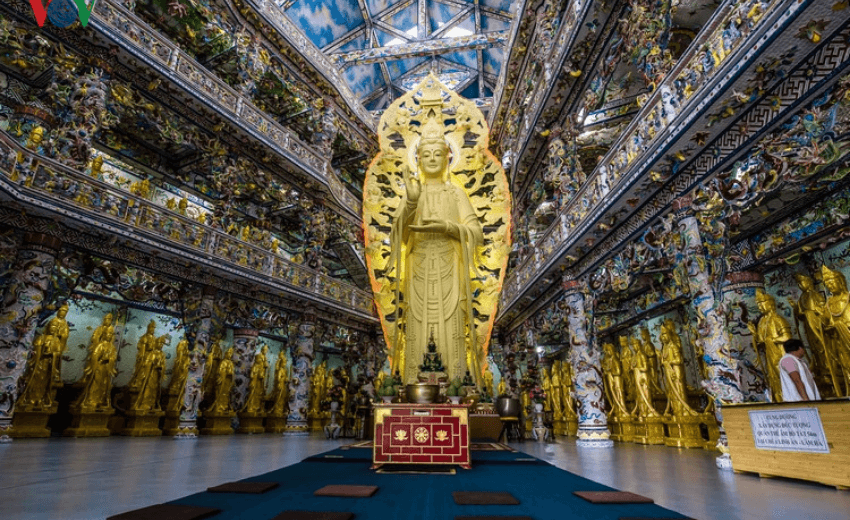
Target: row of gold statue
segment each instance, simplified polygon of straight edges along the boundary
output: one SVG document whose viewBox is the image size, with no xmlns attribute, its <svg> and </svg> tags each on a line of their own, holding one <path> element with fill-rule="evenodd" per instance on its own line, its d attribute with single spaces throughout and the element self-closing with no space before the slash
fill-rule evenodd
<svg viewBox="0 0 850 520">
<path fill-rule="evenodd" d="M 631 441 L 646 444 L 664 444 L 683 447 L 712 447 L 717 428 L 712 413 L 695 409 L 694 403 L 699 393 L 689 394 L 685 377 L 681 340 L 672 321 L 667 319 L 661 324 L 659 339 L 661 344 L 660 359 L 648 328 L 640 329 L 640 336 L 619 336 L 620 349 L 619 353 L 611 342 L 603 344 L 603 360 L 604 386 L 610 409 L 609 418 L 614 440 Z M 704 424 L 709 430 L 710 439 L 703 439 L 699 424 Z M 665 423 L 668 427 L 665 436 Z"/>
<path fill-rule="evenodd" d="M 118 407 L 128 419 L 122 434 L 133 435 L 158 435 L 159 416 L 166 415 L 176 421 L 182 407 L 190 366 L 188 340 L 182 339 L 177 346 L 171 377 L 163 392 L 166 355 L 162 350 L 169 340 L 167 335 L 156 337 L 156 323 L 152 320 L 138 341 L 133 373 L 120 401 L 124 404 Z M 269 365 L 267 359 L 268 347 L 263 345 L 254 357 L 250 372 L 247 394 L 243 405 L 234 410 L 233 384 L 234 380 L 233 347 L 229 348 L 223 356 L 219 342 L 214 342 L 207 357 L 203 382 L 204 414 L 231 417 L 238 412 L 262 418 L 273 417 L 285 422 L 288 403 L 288 373 L 286 356 L 279 356 L 275 367 L 273 390 L 268 396 L 265 391 Z M 15 423 L 22 436 L 44 436 L 47 418 L 57 411 L 56 392 L 61 385 L 61 359 L 67 344 L 69 328 L 66 318 L 68 306 L 64 304 L 33 343 L 33 353 L 24 377 L 23 390 L 16 405 L 16 414 L 23 418 Z M 90 338 L 82 379 L 78 384 L 81 392 L 70 408 L 76 419 L 69 435 L 106 435 L 106 422 L 116 409 L 113 399 L 113 382 L 117 372 L 116 364 L 118 352 L 115 343 L 115 328 L 112 313 L 106 314 Z M 42 417 L 35 427 L 32 418 L 34 413 Z M 91 420 L 93 416 L 100 416 L 97 421 Z"/>
<path fill-rule="evenodd" d="M 797 301 L 790 301 L 797 327 L 801 326 L 811 351 L 809 362 L 817 384 L 824 395 L 841 396 L 850 396 L 850 295 L 844 275 L 823 265 L 821 269 L 822 282 L 829 293 L 828 299 L 815 289 L 814 279 L 799 273 L 794 276 L 801 293 Z M 761 316 L 757 322 L 748 324 L 753 338 L 753 345 L 759 357 L 764 353 L 764 363 L 759 362 L 759 366 L 763 371 L 773 401 L 782 402 L 782 392 L 779 373 L 779 361 L 785 353 L 783 344 L 791 338 L 795 331 L 786 318 L 779 314 L 774 297 L 758 288 L 756 298 Z"/>
</svg>

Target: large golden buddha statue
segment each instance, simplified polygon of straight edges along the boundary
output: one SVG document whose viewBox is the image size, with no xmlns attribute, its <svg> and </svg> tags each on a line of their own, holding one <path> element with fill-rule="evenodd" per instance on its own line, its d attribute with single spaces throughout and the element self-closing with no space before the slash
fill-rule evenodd
<svg viewBox="0 0 850 520">
<path fill-rule="evenodd" d="M 432 334 L 449 379 L 460 378 L 469 370 L 476 384 L 480 387 L 486 353 L 509 250 L 510 204 L 507 180 L 497 160 L 487 151 L 488 131 L 482 115 L 474 104 L 449 90 L 432 75 L 388 108 L 379 124 L 381 151 L 368 170 L 364 191 L 364 208 L 366 251 L 372 285 L 390 352 L 393 373 L 399 369 L 405 382 L 415 382 Z"/>
</svg>

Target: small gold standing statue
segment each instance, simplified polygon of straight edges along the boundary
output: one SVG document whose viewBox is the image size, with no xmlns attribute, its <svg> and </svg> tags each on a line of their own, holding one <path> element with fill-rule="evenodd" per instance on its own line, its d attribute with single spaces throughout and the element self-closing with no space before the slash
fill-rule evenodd
<svg viewBox="0 0 850 520">
<path fill-rule="evenodd" d="M 137 346 L 136 357 L 134 367 L 134 371 L 128 384 L 128 389 L 133 397 L 132 400 L 135 401 L 135 397 L 138 393 L 141 386 L 143 374 L 141 370 L 144 360 L 150 351 L 154 349 L 158 340 L 155 335 L 156 325 L 155 321 L 151 320 L 148 325 L 145 333 L 138 339 Z"/>
<path fill-rule="evenodd" d="M 232 434 L 231 418 L 235 416 L 231 403 L 231 394 L 234 376 L 233 349 L 231 346 L 222 357 L 215 375 L 215 388 L 214 393 L 215 397 L 209 409 L 203 413 L 204 427 L 200 430 L 200 434 L 211 435 L 223 435 Z"/>
<path fill-rule="evenodd" d="M 624 390 L 626 402 L 635 402 L 637 398 L 633 370 L 632 352 L 629 346 L 629 340 L 628 336 L 621 336 L 618 338 L 620 345 L 620 357 L 622 369 Z"/>
<path fill-rule="evenodd" d="M 610 410 L 610 415 L 616 418 L 627 418 L 630 416 L 626 402 L 625 394 L 623 386 L 623 371 L 621 363 L 613 344 L 606 342 L 603 346 L 604 355 L 602 361 L 602 366 L 604 377 L 606 396 L 609 402 Z"/>
<path fill-rule="evenodd" d="M 632 350 L 632 370 L 636 393 L 636 399 L 632 414 L 636 415 L 636 433 L 634 441 L 641 444 L 664 444 L 663 418 L 658 413 L 654 406 L 651 386 L 649 381 L 650 373 L 646 353 L 641 343 L 635 336 L 629 337 L 629 343 Z"/>
<path fill-rule="evenodd" d="M 179 418 L 183 403 L 186 387 L 190 362 L 188 347 L 188 342 L 185 338 L 178 342 L 172 370 L 171 378 L 167 387 L 164 398 L 165 423 L 163 430 L 164 435 L 172 436 L 179 434 Z"/>
<path fill-rule="evenodd" d="M 779 361 L 785 353 L 783 345 L 791 336 L 792 328 L 786 319 L 778 314 L 774 298 L 761 289 L 756 290 L 756 301 L 762 316 L 759 320 L 757 326 L 752 323 L 748 323 L 748 327 L 752 333 L 753 343 L 758 356 L 761 351 L 765 352 L 766 363 L 763 367 L 771 394 L 773 402 L 782 402 L 782 395 L 779 374 Z"/>
<path fill-rule="evenodd" d="M 656 349 L 649 330 L 646 326 L 641 328 L 641 336 L 644 353 L 646 354 L 649 371 L 649 380 L 652 392 L 658 395 L 665 395 L 665 392 L 660 383 L 659 361 Z"/>
<path fill-rule="evenodd" d="M 278 356 L 275 366 L 274 375 L 274 385 L 270 398 L 272 405 L 267 415 L 265 430 L 268 433 L 281 433 L 285 430 L 288 407 L 289 372 L 287 368 L 287 359 L 282 350 Z"/>
<path fill-rule="evenodd" d="M 313 371 L 309 402 L 308 417 L 309 426 L 311 431 L 321 431 L 323 426 L 322 423 L 322 402 L 324 401 L 328 387 L 326 380 L 328 374 L 327 367 L 327 362 L 323 361 Z"/>
<path fill-rule="evenodd" d="M 110 434 L 107 425 L 109 418 L 114 412 L 111 401 L 111 394 L 113 379 L 117 372 L 116 366 L 117 352 L 115 345 L 115 332 L 112 313 L 108 313 L 103 319 L 102 324 L 96 329 L 91 338 L 82 378 L 82 393 L 71 407 L 73 418 L 71 428 L 65 431 L 66 436 L 84 437 L 91 436 L 106 436 Z"/>
<path fill-rule="evenodd" d="M 250 379 L 247 397 L 244 405 L 242 409 L 238 414 L 240 424 L 237 433 L 263 433 L 264 429 L 262 423 L 265 416 L 265 404 L 266 388 L 265 384 L 268 370 L 267 353 L 268 347 L 264 344 L 255 356 L 250 373 Z"/>
<path fill-rule="evenodd" d="M 551 390 L 547 395 L 547 401 L 550 401 L 551 409 L 553 413 L 553 431 L 554 435 L 566 435 L 566 426 L 564 414 L 564 395 L 561 380 L 561 360 L 554 361 L 550 370 Z"/>
<path fill-rule="evenodd" d="M 566 434 L 570 436 L 576 436 L 578 429 L 578 415 L 576 410 L 577 400 L 575 400 L 573 367 L 569 360 L 564 360 L 561 364 L 561 372 L 560 376 L 563 398 L 563 407 L 566 424 Z"/>
<path fill-rule="evenodd" d="M 826 332 L 826 344 L 829 351 L 836 354 L 837 364 L 843 376 L 844 386 L 844 395 L 850 394 L 850 296 L 848 292 L 846 279 L 842 273 L 829 269 L 825 264 L 822 268 L 823 282 L 830 294 L 827 300 L 824 316 L 824 328 Z"/>
<path fill-rule="evenodd" d="M 163 349 L 168 340 L 168 336 L 161 336 L 153 341 L 152 348 L 146 351 L 134 373 L 138 386 L 135 392 L 130 394 L 131 402 L 125 413 L 126 419 L 125 426 L 120 431 L 120 435 L 137 436 L 160 436 L 162 433 L 158 426 L 160 418 L 164 413 L 161 409 L 160 403 L 162 378 L 165 370 L 165 356 Z"/>
<path fill-rule="evenodd" d="M 177 344 L 175 359 L 172 370 L 172 374 L 166 392 L 169 397 L 169 401 L 166 407 L 167 411 L 180 412 L 181 407 L 188 377 L 188 372 L 190 361 L 188 347 L 188 340 L 184 338 Z"/>
<path fill-rule="evenodd" d="M 160 409 L 159 399 L 161 391 L 162 376 L 165 368 L 165 356 L 163 349 L 168 340 L 167 336 L 162 336 L 155 341 L 154 348 L 148 351 L 142 361 L 140 387 L 138 396 L 131 409 L 139 411 L 148 411 Z"/>
<path fill-rule="evenodd" d="M 675 325 L 672 320 L 667 319 L 662 322 L 659 336 L 662 346 L 662 364 L 664 373 L 665 385 L 667 392 L 668 405 L 667 409 L 671 411 L 674 416 L 682 416 L 697 415 L 696 411 L 691 408 L 687 401 L 687 394 L 681 340 L 676 330 Z"/>
<path fill-rule="evenodd" d="M 672 319 L 662 321 L 659 337 L 662 347 L 662 365 L 664 374 L 667 399 L 667 407 L 665 414 L 670 410 L 673 414 L 665 416 L 665 422 L 668 426 L 668 437 L 664 439 L 667 446 L 694 448 L 705 446 L 698 426 L 703 419 L 688 403 L 682 352 L 682 343 Z"/>
<path fill-rule="evenodd" d="M 827 347 L 824 335 L 823 325 L 826 300 L 820 292 L 815 290 L 813 278 L 797 272 L 794 276 L 801 291 L 801 295 L 797 301 L 791 303 L 795 318 L 798 323 L 802 323 L 806 338 L 815 358 L 815 366 L 813 367 L 818 383 L 825 388 L 831 386 L 833 397 L 842 395 L 840 380 L 840 371 L 836 362 L 836 353 Z"/>
<path fill-rule="evenodd" d="M 57 411 L 58 405 L 55 399 L 56 390 L 62 386 L 61 371 L 61 359 L 66 347 L 70 328 L 65 318 L 69 309 L 66 303 L 57 312 L 56 316 L 49 321 L 42 334 L 38 335 L 33 342 L 33 351 L 24 376 L 24 388 L 15 405 L 12 436 L 17 437 L 50 437 L 50 431 L 46 426 L 50 416 Z"/>
<path fill-rule="evenodd" d="M 604 389 L 610 407 L 609 416 L 609 422 L 612 431 L 611 438 L 616 441 L 623 442 L 630 442 L 634 440 L 634 428 L 633 419 L 627 407 L 623 377 L 623 366 L 613 344 L 609 342 L 603 344 L 603 351 L 602 366 L 604 381 Z"/>
<path fill-rule="evenodd" d="M 210 352 L 207 357 L 204 369 L 203 382 L 203 398 L 204 408 L 208 408 L 211 404 L 215 397 L 216 379 L 219 365 L 222 359 L 222 352 L 219 340 L 215 340 L 212 344 Z"/>
</svg>

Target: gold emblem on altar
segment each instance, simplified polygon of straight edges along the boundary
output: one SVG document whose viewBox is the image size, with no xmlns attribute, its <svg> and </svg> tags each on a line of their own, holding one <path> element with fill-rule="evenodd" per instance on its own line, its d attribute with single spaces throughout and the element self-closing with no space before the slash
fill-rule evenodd
<svg viewBox="0 0 850 520">
<path fill-rule="evenodd" d="M 423 427 L 418 427 L 414 432 L 414 437 L 417 442 L 421 443 L 425 443 L 429 438 L 429 432 L 427 428 Z"/>
<path fill-rule="evenodd" d="M 445 430 L 439 430 L 435 433 L 435 437 L 437 441 L 443 442 L 447 440 L 449 436 L 448 437 L 448 432 Z"/>
<path fill-rule="evenodd" d="M 407 440 L 408 436 L 408 432 L 405 430 L 396 430 L 394 434 L 395 440 L 399 441 L 403 441 Z"/>
<path fill-rule="evenodd" d="M 472 101 L 460 97 L 432 74 L 386 109 L 378 125 L 380 151 L 366 173 L 363 202 L 366 257 L 371 284 L 390 356 L 392 374 L 398 369 L 405 381 L 416 381 L 429 338 L 433 334 L 449 377 L 462 377 L 468 369 L 477 383 L 481 380 L 510 248 L 511 208 L 509 182 L 498 160 L 489 150 L 489 130 L 483 115 Z"/>
</svg>

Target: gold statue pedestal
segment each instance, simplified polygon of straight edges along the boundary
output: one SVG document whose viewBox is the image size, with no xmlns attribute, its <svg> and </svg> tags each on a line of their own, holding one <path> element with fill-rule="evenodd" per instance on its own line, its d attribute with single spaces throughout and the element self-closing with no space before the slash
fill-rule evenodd
<svg viewBox="0 0 850 520">
<path fill-rule="evenodd" d="M 327 417 L 326 417 L 324 412 L 320 414 L 308 417 L 308 430 L 312 432 L 322 432 L 324 427 L 329 423 L 329 413 Z"/>
<path fill-rule="evenodd" d="M 232 418 L 236 416 L 236 413 L 214 414 L 206 412 L 201 414 L 204 420 L 204 427 L 200 429 L 200 434 L 205 435 L 230 435 L 234 433 L 234 431 L 231 425 Z"/>
<path fill-rule="evenodd" d="M 265 431 L 263 424 L 266 414 L 264 413 L 241 412 L 238 414 L 239 420 L 239 427 L 235 432 L 242 434 L 253 434 L 264 433 Z"/>
<path fill-rule="evenodd" d="M 698 416 L 695 415 L 691 416 L 673 416 L 664 418 L 664 424 L 667 425 L 668 436 L 664 440 L 664 444 L 669 447 L 692 448 L 703 448 L 706 441 L 702 438 L 699 425 L 703 420 Z"/>
<path fill-rule="evenodd" d="M 706 412 L 699 416 L 700 419 L 699 424 L 703 424 L 707 427 L 709 439 L 707 441 L 703 440 L 703 449 L 717 451 L 718 449 L 717 445 L 720 437 L 720 431 L 714 413 L 710 412 Z"/>
<path fill-rule="evenodd" d="M 160 419 L 165 413 L 160 410 L 141 411 L 133 410 L 129 410 L 124 414 L 126 415 L 124 427 L 119 432 L 120 435 L 137 437 L 156 436 L 161 436 L 163 432 L 159 428 Z"/>
<path fill-rule="evenodd" d="M 165 419 L 162 431 L 162 434 L 168 436 L 173 436 L 179 434 L 180 411 L 182 403 L 176 402 L 181 400 L 181 393 L 167 393 L 163 400 L 163 408 L 165 411 Z"/>
<path fill-rule="evenodd" d="M 567 436 L 567 430 L 566 421 L 563 419 L 555 419 L 553 422 L 553 431 L 554 435 L 559 436 Z"/>
<path fill-rule="evenodd" d="M 265 431 L 267 433 L 284 433 L 286 426 L 286 416 L 280 416 L 277 417 L 273 416 L 269 416 L 266 418 Z"/>
<path fill-rule="evenodd" d="M 57 412 L 58 406 L 59 405 L 55 404 L 50 407 L 42 409 L 15 410 L 12 422 L 12 428 L 9 434 L 12 438 L 41 438 L 50 437 L 51 431 L 46 427 L 50 416 Z"/>
<path fill-rule="evenodd" d="M 179 429 L 180 413 L 176 411 L 170 410 L 165 412 L 165 418 L 163 427 L 162 431 L 162 435 L 169 436 L 173 436 L 181 433 Z"/>
<path fill-rule="evenodd" d="M 611 440 L 619 442 L 634 442 L 635 432 L 635 425 L 631 417 L 627 417 L 623 418 L 618 418 L 610 422 L 611 430 L 612 432 L 610 436 Z"/>
<path fill-rule="evenodd" d="M 85 412 L 79 409 L 72 409 L 72 425 L 63 432 L 63 436 L 70 437 L 102 437 L 109 436 L 111 433 L 107 426 L 110 418 L 114 413 L 113 409 L 103 410 L 87 411 Z"/>
<path fill-rule="evenodd" d="M 635 434 L 632 441 L 639 444 L 654 445 L 664 445 L 664 430 L 663 417 L 658 416 L 654 417 L 642 417 L 635 420 Z"/>
<path fill-rule="evenodd" d="M 566 421 L 566 435 L 572 437 L 577 436 L 578 432 L 578 418 L 574 417 Z"/>
</svg>

